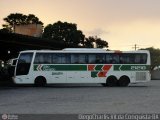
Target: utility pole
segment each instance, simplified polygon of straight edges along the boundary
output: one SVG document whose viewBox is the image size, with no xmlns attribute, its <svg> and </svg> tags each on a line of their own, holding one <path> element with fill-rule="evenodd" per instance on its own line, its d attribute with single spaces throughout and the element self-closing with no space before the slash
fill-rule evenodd
<svg viewBox="0 0 160 120">
<path fill-rule="evenodd" d="M 136 44 L 135 43 L 134 47 L 131 47 L 135 49 L 136 52 L 137 48 L 140 48 L 136 46 L 138 45 Z"/>
</svg>

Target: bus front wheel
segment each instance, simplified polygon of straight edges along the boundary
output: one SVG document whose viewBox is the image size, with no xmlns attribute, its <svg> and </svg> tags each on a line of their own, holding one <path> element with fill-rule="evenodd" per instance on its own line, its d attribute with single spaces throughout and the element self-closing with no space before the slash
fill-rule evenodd
<svg viewBox="0 0 160 120">
<path fill-rule="evenodd" d="M 34 84 L 36 84 L 34 85 L 38 87 L 41 86 L 45 86 L 46 84 L 46 79 L 42 76 L 40 76 L 36 78 Z"/>
<path fill-rule="evenodd" d="M 130 81 L 129 77 L 125 76 L 121 76 L 119 80 L 118 81 L 118 85 L 124 87 L 129 86 L 127 85 L 131 82 Z"/>
<path fill-rule="evenodd" d="M 108 77 L 106 82 L 107 86 L 112 87 L 117 86 L 117 78 L 115 76 L 112 76 Z"/>
</svg>

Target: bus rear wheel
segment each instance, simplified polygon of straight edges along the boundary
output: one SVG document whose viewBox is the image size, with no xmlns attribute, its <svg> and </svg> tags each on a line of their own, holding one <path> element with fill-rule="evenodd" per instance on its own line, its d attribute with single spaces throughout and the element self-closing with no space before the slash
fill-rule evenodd
<svg viewBox="0 0 160 120">
<path fill-rule="evenodd" d="M 46 85 L 46 79 L 42 76 L 40 76 L 36 78 L 34 83 L 36 87 L 42 87 Z"/>
<path fill-rule="evenodd" d="M 127 87 L 130 82 L 130 81 L 129 77 L 125 76 L 121 76 L 119 80 L 118 81 L 118 85 L 122 87 Z"/>
<path fill-rule="evenodd" d="M 115 76 L 111 76 L 107 78 L 106 85 L 110 87 L 118 86 L 117 85 L 117 78 Z"/>
</svg>

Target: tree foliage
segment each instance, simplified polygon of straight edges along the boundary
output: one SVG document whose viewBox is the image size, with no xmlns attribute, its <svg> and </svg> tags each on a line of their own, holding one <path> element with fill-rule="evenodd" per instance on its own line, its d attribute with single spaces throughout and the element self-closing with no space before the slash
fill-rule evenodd
<svg viewBox="0 0 160 120">
<path fill-rule="evenodd" d="M 103 39 L 96 37 L 98 36 L 93 37 L 95 36 L 89 36 L 89 37 L 85 39 L 84 46 L 88 48 L 93 48 L 95 43 L 95 47 L 98 48 L 108 48 L 108 42 L 104 40 L 101 40 Z"/>
<path fill-rule="evenodd" d="M 106 42 L 106 41 L 96 37 L 90 36 L 87 38 L 85 38 L 85 36 L 82 31 L 77 29 L 77 25 L 73 23 L 70 23 L 58 21 L 58 22 L 52 24 L 48 24 L 44 29 L 44 31 L 42 37 L 45 38 L 52 39 L 60 42 L 60 41 L 65 43 L 69 45 L 75 45 L 75 47 L 78 46 L 86 47 L 87 48 L 91 48 L 95 47 L 100 48 L 108 47 L 108 42 Z M 6 23 L 7 24 L 3 24 L 3 29 L 0 30 L 0 31 L 7 32 L 13 32 L 15 29 L 15 25 L 35 24 L 39 24 L 43 25 L 43 23 L 39 20 L 38 16 L 37 18 L 34 14 L 25 15 L 20 13 L 11 13 L 11 14 L 7 16 L 4 20 Z"/>
<path fill-rule="evenodd" d="M 4 28 L 0 29 L 0 32 L 9 33 L 10 33 L 10 28 L 6 27 L 8 28 Z"/>
<path fill-rule="evenodd" d="M 94 48 L 94 46 L 95 38 L 91 36 L 87 37 L 89 38 L 85 38 L 84 47 L 89 48 Z"/>
<path fill-rule="evenodd" d="M 3 19 L 3 20 L 7 23 L 3 25 L 3 28 L 7 29 L 12 32 L 14 30 L 14 26 L 17 25 L 32 24 L 39 24 L 43 25 L 43 23 L 39 20 L 40 19 L 33 14 L 26 15 L 19 13 L 11 13 L 11 14 L 7 16 L 7 17 Z"/>
<path fill-rule="evenodd" d="M 105 42 L 107 41 L 100 39 L 102 38 L 97 38 L 96 36 L 95 41 L 97 48 L 108 48 L 108 42 Z"/>
<path fill-rule="evenodd" d="M 150 48 L 145 48 L 145 49 L 150 51 L 151 63 L 151 69 L 152 69 L 157 66 L 160 66 L 160 49 L 156 49 L 152 47 L 148 47 Z"/>
<path fill-rule="evenodd" d="M 82 32 L 83 31 L 77 30 L 77 26 L 76 24 L 64 22 L 59 21 L 57 22 L 56 23 L 47 25 L 44 29 L 44 32 L 42 37 L 45 38 L 54 39 L 52 40 L 62 41 L 69 45 L 77 45 L 82 44 L 82 45 L 84 44 L 84 40 L 85 36 Z"/>
</svg>

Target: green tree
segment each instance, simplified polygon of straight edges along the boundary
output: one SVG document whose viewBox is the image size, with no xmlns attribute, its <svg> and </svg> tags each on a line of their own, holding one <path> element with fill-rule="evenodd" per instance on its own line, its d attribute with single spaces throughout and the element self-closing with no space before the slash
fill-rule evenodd
<svg viewBox="0 0 160 120">
<path fill-rule="evenodd" d="M 44 29 L 44 31 L 42 35 L 43 39 L 44 38 L 52 39 L 53 38 L 52 34 L 54 34 L 53 31 L 53 25 L 52 24 L 48 24 Z"/>
<path fill-rule="evenodd" d="M 10 27 L 6 25 L 6 26 L 3 27 L 5 28 L 0 29 L 1 32 L 10 33 L 11 32 L 11 28 Z"/>
<path fill-rule="evenodd" d="M 151 61 L 151 69 L 152 69 L 156 66 L 160 66 L 160 49 L 156 49 L 152 47 L 147 48 L 145 49 L 150 51 Z"/>
<path fill-rule="evenodd" d="M 43 25 L 43 24 L 39 19 L 39 18 L 32 14 L 27 15 L 29 16 L 25 15 L 21 14 L 22 13 L 11 13 L 11 14 L 7 16 L 7 17 L 3 19 L 3 20 L 7 23 L 2 26 L 7 29 L 11 32 L 13 32 L 15 28 L 15 25 L 31 24 L 39 24 Z"/>
<path fill-rule="evenodd" d="M 108 48 L 108 42 L 104 40 L 101 40 L 103 39 L 96 37 L 98 36 L 92 37 L 94 36 L 89 36 L 89 37 L 85 39 L 84 46 L 88 48 L 93 48 L 95 43 L 96 47 L 97 48 Z"/>
<path fill-rule="evenodd" d="M 25 24 L 39 24 L 43 25 L 43 23 L 39 20 L 38 16 L 37 18 L 34 14 L 29 14 L 26 19 L 25 22 L 26 20 Z"/>
<path fill-rule="evenodd" d="M 91 36 L 87 37 L 89 38 L 85 38 L 84 47 L 89 48 L 94 48 L 95 38 Z"/>
<path fill-rule="evenodd" d="M 59 21 L 57 22 L 56 23 L 47 25 L 44 29 L 44 32 L 42 36 L 43 38 L 47 38 L 59 41 L 62 41 L 69 45 L 77 45 L 75 46 L 82 44 L 80 45 L 84 45 L 84 41 L 85 35 L 81 32 L 83 31 L 77 30 L 77 26 L 76 24 L 64 22 Z"/>
<path fill-rule="evenodd" d="M 95 41 L 97 48 L 108 48 L 108 42 L 104 40 L 103 40 L 100 38 L 96 38 L 98 37 L 94 38 L 97 39 Z"/>
</svg>

